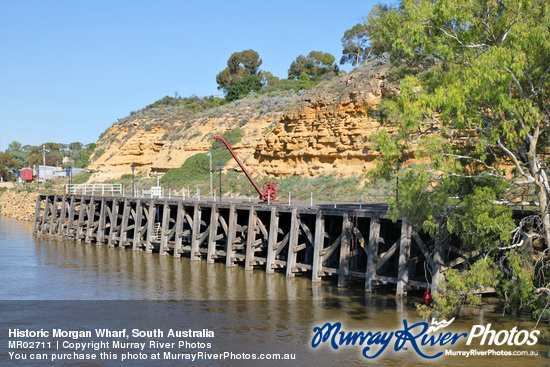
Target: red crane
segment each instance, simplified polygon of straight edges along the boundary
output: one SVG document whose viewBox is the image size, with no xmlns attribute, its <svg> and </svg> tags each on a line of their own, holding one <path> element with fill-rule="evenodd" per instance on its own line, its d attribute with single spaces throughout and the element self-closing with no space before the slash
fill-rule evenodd
<svg viewBox="0 0 550 367">
<path fill-rule="evenodd" d="M 276 190 L 275 183 L 269 182 L 271 181 L 266 181 L 263 186 L 263 190 L 258 186 L 237 156 L 225 139 L 219 136 L 215 136 L 214 139 L 221 141 L 226 147 L 240 167 L 246 176 L 259 194 L 259 198 L 265 202 L 271 202 L 275 201 L 276 197 Z"/>
</svg>

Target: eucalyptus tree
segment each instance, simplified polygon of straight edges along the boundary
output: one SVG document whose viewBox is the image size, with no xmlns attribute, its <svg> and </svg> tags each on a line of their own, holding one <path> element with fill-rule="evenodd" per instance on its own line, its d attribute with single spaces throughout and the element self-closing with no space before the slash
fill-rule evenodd
<svg viewBox="0 0 550 367">
<path fill-rule="evenodd" d="M 332 54 L 319 51 L 312 51 L 306 56 L 300 55 L 292 62 L 288 71 L 288 79 L 299 79 L 301 74 L 304 73 L 310 78 L 308 79 L 317 81 L 323 75 L 332 72 L 337 73 L 339 69 L 335 62 L 335 58 Z"/>
<path fill-rule="evenodd" d="M 261 70 L 258 68 L 262 65 L 262 60 L 257 52 L 251 49 L 233 53 L 229 58 L 227 62 L 227 67 L 216 76 L 216 81 L 218 84 L 218 89 L 227 92 L 231 84 L 242 81 L 245 77 L 252 76 L 256 76 L 261 82 Z"/>
<path fill-rule="evenodd" d="M 383 4 L 378 4 L 372 8 L 367 18 L 366 16 L 358 23 L 351 28 L 345 31 L 344 35 L 341 40 L 343 49 L 340 64 L 344 64 L 349 63 L 355 66 L 368 61 L 373 57 L 378 56 L 391 50 L 391 43 L 387 41 L 387 37 L 391 36 L 391 32 L 384 36 L 378 31 L 383 23 L 385 29 L 390 30 L 398 25 L 391 23 L 397 20 L 389 16 L 394 7 Z M 373 33 L 377 36 L 372 37 Z"/>
<path fill-rule="evenodd" d="M 384 158 L 378 164 L 377 173 L 386 175 L 399 168 L 399 202 L 394 200 L 393 207 L 417 225 L 434 234 L 451 233 L 463 239 L 463 244 L 486 255 L 499 253 L 499 267 L 503 272 L 500 287 L 507 304 L 518 308 L 529 307 L 542 317 L 550 306 L 550 288 L 547 280 L 549 264 L 540 248 L 535 262 L 526 245 L 530 238 L 539 236 L 546 250 L 550 244 L 550 188 L 548 162 L 550 107 L 550 0 L 402 0 L 397 7 L 391 9 L 382 17 L 370 16 L 368 20 L 370 41 L 391 46 L 392 60 L 395 66 L 393 77 L 400 81 L 399 91 L 384 102 L 379 113 L 384 126 L 398 133 L 390 134 L 385 128 L 372 139 Z M 505 194 L 534 193 L 536 199 L 529 203 L 536 207 L 536 215 L 516 228 L 506 204 L 519 199 L 508 199 Z M 417 163 L 405 165 L 399 163 L 414 156 Z M 464 278 L 455 284 L 466 284 Z"/>
<path fill-rule="evenodd" d="M 385 153 L 385 160 L 379 167 L 396 167 L 399 156 L 413 148 L 420 157 L 429 157 L 429 162 L 421 165 L 433 180 L 440 184 L 453 178 L 480 183 L 495 195 L 501 195 L 503 191 L 490 188 L 506 186 L 537 194 L 535 203 L 543 225 L 540 235 L 550 244 L 550 195 L 549 170 L 547 166 L 550 80 L 550 31 L 550 2 L 546 0 L 499 0 L 495 1 L 453 0 L 430 1 L 426 0 L 403 0 L 398 7 L 390 10 L 387 18 L 371 18 L 371 39 L 382 39 L 391 44 L 394 62 L 398 65 L 401 84 L 398 95 L 385 104 L 386 123 L 397 126 L 399 133 L 397 140 L 383 134 L 378 136 L 379 146 Z M 494 197 L 493 203 L 503 197 Z"/>
</svg>

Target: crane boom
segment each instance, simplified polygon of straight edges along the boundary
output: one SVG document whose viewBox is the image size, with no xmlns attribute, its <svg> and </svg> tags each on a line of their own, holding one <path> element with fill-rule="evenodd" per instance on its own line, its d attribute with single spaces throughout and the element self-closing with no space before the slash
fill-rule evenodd
<svg viewBox="0 0 550 367">
<path fill-rule="evenodd" d="M 276 193 L 275 184 L 271 182 L 267 181 L 264 185 L 263 191 L 256 183 L 252 177 L 231 147 L 224 138 L 215 135 L 214 139 L 221 141 L 223 143 L 244 173 L 255 189 L 258 193 L 260 198 L 266 202 L 270 201 L 274 201 L 276 197 Z"/>
</svg>

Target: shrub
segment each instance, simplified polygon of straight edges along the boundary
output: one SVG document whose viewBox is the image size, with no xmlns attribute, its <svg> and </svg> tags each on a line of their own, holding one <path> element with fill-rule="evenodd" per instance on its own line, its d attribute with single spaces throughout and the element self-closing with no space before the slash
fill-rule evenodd
<svg viewBox="0 0 550 367">
<path fill-rule="evenodd" d="M 207 180 L 209 179 L 210 161 L 209 157 L 204 153 L 198 153 L 188 158 L 181 167 L 169 169 L 161 179 L 161 183 L 166 186 L 173 187 L 179 187 L 185 183 Z M 215 171 L 218 163 L 226 164 L 232 157 L 224 145 L 216 140 L 212 144 L 211 148 L 213 169 Z M 231 146 L 240 142 L 242 138 L 242 131 L 238 128 L 226 132 L 221 135 L 228 143 Z"/>
<path fill-rule="evenodd" d="M 73 176 L 72 179 L 72 184 L 82 184 L 87 182 L 91 176 L 91 173 L 89 172 L 82 172 L 78 174 Z"/>
<path fill-rule="evenodd" d="M 261 80 L 258 76 L 250 75 L 245 77 L 241 80 L 234 82 L 227 88 L 226 100 L 229 102 L 237 100 L 242 98 L 249 94 L 252 91 L 256 92 L 262 89 L 262 84 Z"/>
<path fill-rule="evenodd" d="M 439 292 L 433 295 L 433 302 L 430 306 L 423 304 L 417 304 L 417 309 L 421 316 L 426 320 L 436 316 L 440 318 L 446 319 L 459 314 L 463 306 L 470 306 L 475 307 L 481 303 L 481 296 L 474 291 L 490 287 L 497 287 L 500 281 L 502 274 L 493 260 L 489 258 L 479 260 L 472 265 L 469 271 L 461 271 L 452 268 L 445 270 L 445 277 L 441 282 Z"/>
</svg>

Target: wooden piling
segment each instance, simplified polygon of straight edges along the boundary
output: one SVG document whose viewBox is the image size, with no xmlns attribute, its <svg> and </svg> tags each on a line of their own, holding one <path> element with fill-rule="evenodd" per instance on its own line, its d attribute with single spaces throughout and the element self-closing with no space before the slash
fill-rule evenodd
<svg viewBox="0 0 550 367">
<path fill-rule="evenodd" d="M 441 226 L 436 234 L 435 239 L 433 259 L 432 279 L 431 286 L 431 294 L 434 295 L 438 292 L 440 283 L 442 279 L 443 275 L 441 271 L 443 264 L 443 241 L 444 233 L 445 229 Z"/>
<path fill-rule="evenodd" d="M 236 211 L 236 207 L 233 203 L 230 207 L 229 220 L 228 225 L 228 229 L 226 241 L 226 266 L 229 267 L 235 266 L 234 252 L 234 248 L 233 246 L 236 234 L 237 216 Z"/>
<path fill-rule="evenodd" d="M 65 225 L 66 211 L 66 196 L 65 193 L 62 197 L 59 220 L 57 227 L 57 233 L 60 237 L 63 233 L 63 230 Z"/>
<path fill-rule="evenodd" d="M 128 231 L 128 223 L 131 210 L 131 207 L 129 202 L 128 199 L 124 199 L 123 204 L 123 211 L 121 224 L 118 245 L 120 247 L 124 247 L 127 245 Z"/>
<path fill-rule="evenodd" d="M 193 227 L 191 235 L 191 252 L 190 257 L 192 261 L 196 261 L 201 260 L 200 251 L 199 253 L 200 235 L 201 221 L 202 211 L 200 207 L 198 202 L 194 204 L 193 223 Z"/>
<path fill-rule="evenodd" d="M 296 256 L 297 258 L 296 250 L 298 242 L 298 235 L 299 227 L 297 209 L 298 208 L 294 207 L 291 213 L 291 221 L 289 233 L 289 240 L 287 257 L 286 270 L 286 277 L 295 277 L 293 270 L 296 265 Z"/>
<path fill-rule="evenodd" d="M 277 207 L 273 206 L 270 211 L 270 219 L 268 239 L 268 245 L 266 261 L 266 273 L 269 274 L 275 273 L 273 267 L 275 263 L 275 257 L 276 251 L 275 247 L 277 243 L 279 217 L 277 211 Z"/>
<path fill-rule="evenodd" d="M 254 261 L 254 248 L 253 248 L 256 238 L 256 226 L 257 218 L 254 206 L 249 207 L 249 213 L 247 231 L 246 241 L 245 264 L 245 270 L 253 270 L 252 262 Z"/>
<path fill-rule="evenodd" d="M 311 272 L 311 282 L 318 282 L 329 276 L 337 276 L 337 286 L 346 286 L 352 278 L 365 278 L 365 291 L 370 292 L 376 284 L 396 283 L 396 297 L 406 297 L 409 287 L 422 287 L 428 284 L 413 279 L 412 266 L 425 258 L 433 272 L 432 291 L 436 292 L 441 276 L 441 269 L 454 262 L 444 265 L 442 239 L 437 238 L 433 257 L 420 237 L 406 221 L 401 222 L 400 237 L 393 235 L 395 226 L 382 211 L 318 208 L 256 203 L 219 203 L 164 199 L 121 198 L 113 196 L 94 197 L 87 195 L 39 195 L 36 203 L 33 233 L 55 235 L 101 245 L 125 247 L 131 245 L 133 250 L 143 249 L 146 253 L 157 252 L 165 256 L 170 250 L 175 258 L 185 255 L 195 262 L 203 258 L 209 263 L 222 260 L 228 268 L 241 263 L 246 271 L 265 264 L 265 273 L 272 274 L 278 269 L 288 277 L 294 277 L 296 273 Z M 414 259 L 410 259 L 411 245 L 419 248 Z M 203 216 L 203 210 L 211 214 Z M 379 255 L 379 243 L 383 250 Z"/>
<path fill-rule="evenodd" d="M 147 230 L 146 234 L 145 253 L 151 253 L 153 248 L 152 241 L 154 237 L 154 230 L 156 222 L 156 209 L 155 202 L 152 198 L 149 202 L 147 213 Z"/>
<path fill-rule="evenodd" d="M 219 220 L 219 214 L 217 206 L 214 202 L 211 207 L 211 211 L 209 231 L 208 240 L 207 259 L 207 263 L 214 263 L 215 254 L 216 250 L 216 237 L 218 228 Z"/>
<path fill-rule="evenodd" d="M 106 214 L 106 201 L 104 197 L 102 197 L 100 202 L 101 204 L 99 215 L 99 220 L 98 224 L 96 240 L 96 244 L 104 244 L 105 242 L 105 236 Z"/>
<path fill-rule="evenodd" d="M 142 224 L 142 213 L 143 209 L 141 205 L 141 199 L 136 199 L 136 205 L 134 213 L 134 233 L 132 243 L 132 250 L 134 251 L 138 250 L 141 246 L 141 239 L 143 227 Z"/>
<path fill-rule="evenodd" d="M 378 247 L 380 231 L 380 220 L 376 217 L 370 218 L 369 237 L 369 241 L 367 247 L 367 265 L 365 279 L 365 292 L 372 292 L 372 283 L 375 278 L 376 274 L 376 269 L 378 253 Z"/>
<path fill-rule="evenodd" d="M 96 215 L 95 200 L 93 196 L 92 196 L 88 205 L 88 214 L 87 227 L 86 232 L 85 243 L 91 243 L 94 227 L 95 213 Z"/>
<path fill-rule="evenodd" d="M 87 207 L 86 200 L 82 195 L 80 198 L 79 216 L 78 214 L 78 218 L 77 225 L 75 232 L 75 239 L 79 241 L 80 241 L 84 238 L 85 234 L 83 231 L 84 229 L 84 225 L 85 221 L 84 220 Z"/>
<path fill-rule="evenodd" d="M 73 237 L 73 229 L 75 213 L 76 200 L 74 195 L 71 195 L 71 196 L 68 208 L 68 214 L 67 225 L 64 233 L 62 234 L 68 237 Z"/>
<path fill-rule="evenodd" d="M 114 247 L 117 240 L 119 227 L 118 224 L 118 217 L 119 203 L 117 199 L 114 199 L 112 203 L 112 207 L 110 211 L 109 221 L 110 223 L 110 227 L 108 241 L 108 247 Z"/>
<path fill-rule="evenodd" d="M 314 248 L 313 256 L 312 273 L 312 282 L 320 282 L 322 279 L 321 275 L 323 268 L 321 252 L 324 246 L 324 220 L 322 210 L 318 210 L 316 214 L 315 225 Z"/>
<path fill-rule="evenodd" d="M 350 227 L 351 223 L 350 222 L 348 213 L 344 211 L 343 215 L 342 232 L 342 236 L 340 248 L 340 256 L 338 276 L 338 287 L 347 286 L 347 279 L 349 275 L 350 271 L 349 261 L 350 257 L 350 246 L 351 234 Z"/>
<path fill-rule="evenodd" d="M 48 195 L 45 199 L 45 204 L 44 209 L 42 215 L 42 219 L 40 232 L 41 234 L 45 234 L 48 221 L 49 214 L 50 210 L 50 200 L 51 200 L 49 196 Z"/>
<path fill-rule="evenodd" d="M 411 231 L 411 226 L 404 220 L 402 220 L 401 229 L 401 237 L 399 241 L 399 255 L 398 274 L 398 278 L 396 290 L 396 297 L 406 297 L 407 293 L 408 283 L 409 279 L 408 262 L 410 255 Z"/>
<path fill-rule="evenodd" d="M 174 241 L 173 256 L 175 258 L 181 257 L 182 245 L 183 228 L 183 224 L 185 216 L 185 212 L 184 210 L 183 203 L 178 201 L 177 206 L 177 212 L 175 237 Z"/>
<path fill-rule="evenodd" d="M 161 235 L 159 249 L 159 255 L 167 255 L 168 245 L 168 238 L 170 231 L 169 226 L 170 220 L 169 222 L 170 216 L 170 207 L 168 201 L 164 199 L 163 206 L 162 216 L 161 231 Z"/>
<path fill-rule="evenodd" d="M 33 234 L 37 234 L 38 232 L 39 227 L 40 223 L 40 215 L 41 211 L 42 199 L 41 195 L 39 195 L 38 194 L 35 208 L 35 212 L 33 226 Z"/>
<path fill-rule="evenodd" d="M 55 195 L 52 202 L 51 207 L 51 217 L 49 225 L 49 234 L 52 236 L 57 228 L 55 226 L 55 222 L 57 218 L 58 210 L 58 195 Z"/>
</svg>

